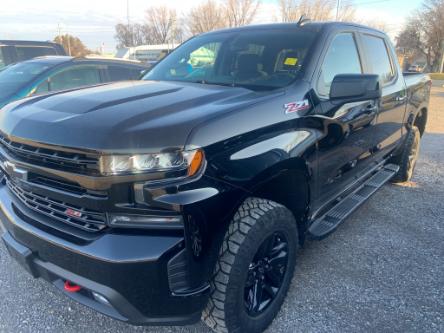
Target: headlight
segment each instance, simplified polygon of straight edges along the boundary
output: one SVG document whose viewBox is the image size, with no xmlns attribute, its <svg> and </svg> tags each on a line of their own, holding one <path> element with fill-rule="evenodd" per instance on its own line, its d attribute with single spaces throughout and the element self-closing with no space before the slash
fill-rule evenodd
<svg viewBox="0 0 444 333">
<path fill-rule="evenodd" d="M 190 176 L 195 175 L 202 165 L 204 157 L 202 150 L 198 149 L 191 151 L 180 151 L 148 154 L 126 155 L 104 155 L 100 157 L 100 170 L 103 175 L 110 175 L 125 174 L 149 172 L 164 171 L 187 170 L 187 175 Z"/>
</svg>

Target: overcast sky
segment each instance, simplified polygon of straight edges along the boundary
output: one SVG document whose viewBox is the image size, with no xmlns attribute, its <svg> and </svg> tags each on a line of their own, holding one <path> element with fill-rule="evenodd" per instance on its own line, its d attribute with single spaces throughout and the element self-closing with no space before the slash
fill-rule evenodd
<svg viewBox="0 0 444 333">
<path fill-rule="evenodd" d="M 0 39 L 52 40 L 57 33 L 59 24 L 63 33 L 69 33 L 79 37 L 89 48 L 95 50 L 103 43 L 107 52 L 115 51 L 114 26 L 120 22 L 126 22 L 127 8 L 127 0 L 77 0 L 73 1 L 51 0 L 20 0 L 12 1 L 0 0 Z M 356 6 L 358 17 L 364 19 L 374 19 L 387 22 L 393 36 L 401 28 L 405 18 L 421 5 L 422 0 L 341 0 L 345 3 L 353 2 Z M 179 15 L 187 13 L 189 8 L 205 0 L 170 0 L 166 1 L 154 0 L 129 0 L 129 7 L 130 17 L 133 22 L 143 22 L 145 9 L 153 5 L 165 4 L 178 10 Z M 257 16 L 255 23 L 265 23 L 272 22 L 277 15 L 276 0 L 264 0 L 260 11 Z"/>
</svg>

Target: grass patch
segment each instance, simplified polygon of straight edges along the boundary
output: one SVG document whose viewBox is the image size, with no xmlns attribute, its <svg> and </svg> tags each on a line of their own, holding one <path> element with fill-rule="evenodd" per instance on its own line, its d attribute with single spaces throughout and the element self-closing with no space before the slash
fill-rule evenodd
<svg viewBox="0 0 444 333">
<path fill-rule="evenodd" d="M 444 73 L 430 73 L 428 74 L 432 80 L 444 80 Z"/>
</svg>

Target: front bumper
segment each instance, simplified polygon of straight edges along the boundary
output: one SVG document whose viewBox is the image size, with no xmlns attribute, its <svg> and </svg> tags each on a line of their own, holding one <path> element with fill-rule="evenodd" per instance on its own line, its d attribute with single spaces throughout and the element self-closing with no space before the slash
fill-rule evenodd
<svg viewBox="0 0 444 333">
<path fill-rule="evenodd" d="M 119 232 L 109 232 L 87 244 L 76 244 L 39 228 L 18 215 L 20 211 L 14 208 L 17 203 L 13 201 L 7 187 L 0 186 L 0 218 L 6 231 L 2 237 L 10 253 L 35 277 L 42 278 L 50 282 L 70 297 L 87 306 L 116 319 L 139 325 L 181 325 L 198 321 L 208 298 L 208 286 L 204 285 L 188 292 L 176 294 L 171 291 L 171 264 L 176 267 L 180 266 L 180 259 L 186 253 L 183 235 Z M 66 279 L 82 287 L 82 292 L 70 293 L 63 290 L 63 283 Z M 92 292 L 100 294 L 108 301 L 109 305 L 99 302 L 92 297 Z"/>
</svg>

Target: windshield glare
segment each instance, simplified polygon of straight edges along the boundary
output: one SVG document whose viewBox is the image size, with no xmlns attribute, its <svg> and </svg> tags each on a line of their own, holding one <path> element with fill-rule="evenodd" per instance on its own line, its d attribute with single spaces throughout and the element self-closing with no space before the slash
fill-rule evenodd
<svg viewBox="0 0 444 333">
<path fill-rule="evenodd" d="M 314 39 L 315 32 L 300 29 L 288 30 L 274 29 L 270 30 L 256 30 L 232 32 L 223 32 L 204 35 L 194 38 L 180 46 L 148 73 L 143 80 L 158 80 L 192 82 L 223 85 L 242 86 L 254 90 L 267 90 L 285 87 L 297 78 L 303 67 L 305 57 Z"/>
</svg>

